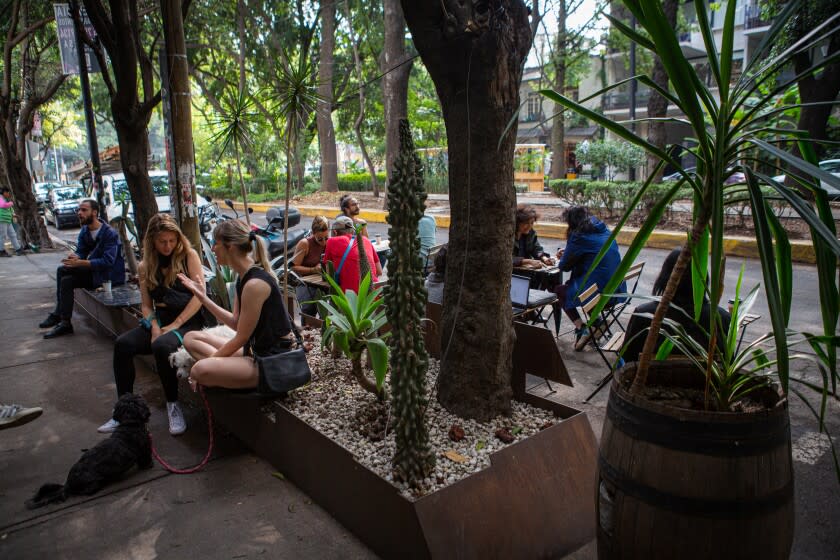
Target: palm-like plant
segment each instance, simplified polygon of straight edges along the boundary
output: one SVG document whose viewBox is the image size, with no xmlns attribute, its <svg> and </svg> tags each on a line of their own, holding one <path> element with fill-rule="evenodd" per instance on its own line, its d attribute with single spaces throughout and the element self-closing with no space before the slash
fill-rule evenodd
<svg viewBox="0 0 840 560">
<path fill-rule="evenodd" d="M 298 53 L 283 51 L 281 59 L 276 67 L 278 88 L 273 97 L 275 112 L 283 116 L 286 123 L 284 128 L 286 165 L 286 181 L 284 223 L 283 233 L 284 237 L 284 262 L 288 262 L 287 247 L 288 212 L 291 189 L 291 168 L 292 156 L 298 154 L 300 134 L 305 129 L 307 119 L 314 111 L 318 101 L 316 74 L 305 51 Z M 284 266 L 283 283 L 283 293 L 288 293 L 288 266 Z"/>
<path fill-rule="evenodd" d="M 603 289 L 607 294 L 614 291 L 681 187 L 690 186 L 694 196 L 694 223 L 655 313 L 637 368 L 632 390 L 637 393 L 646 385 L 647 373 L 665 313 L 690 260 L 700 265 L 692 267 L 696 311 L 709 283 L 712 306 L 712 324 L 718 324 L 717 306 L 723 291 L 724 235 L 724 204 L 748 200 L 758 243 L 767 300 L 775 339 L 778 379 L 787 395 L 789 379 L 789 357 L 786 328 L 790 314 L 792 283 L 791 249 L 788 237 L 769 203 L 782 198 L 809 226 L 818 256 L 822 313 L 826 337 L 835 335 L 840 297 L 834 277 L 840 251 L 825 191 L 812 182 L 803 181 L 803 186 L 814 193 L 816 211 L 794 191 L 759 171 L 757 151 L 776 157 L 803 175 L 840 186 L 840 181 L 807 161 L 777 148 L 776 143 L 806 140 L 802 131 L 777 129 L 767 124 L 785 108 L 773 107 L 773 101 L 795 81 L 838 59 L 836 54 L 814 63 L 808 71 L 782 83 L 773 82 L 795 53 L 814 48 L 838 29 L 840 14 L 828 19 L 779 55 L 770 54 L 785 24 L 799 8 L 800 1 L 792 0 L 772 24 L 757 51 L 740 76 L 732 83 L 736 2 L 727 2 L 720 50 L 716 45 L 703 0 L 695 0 L 699 28 L 702 34 L 717 95 L 707 86 L 681 51 L 676 34 L 667 23 L 659 0 L 624 0 L 627 7 L 650 38 L 645 37 L 612 17 L 612 23 L 639 46 L 659 54 L 674 90 L 664 90 L 646 76 L 635 76 L 602 90 L 600 94 L 635 79 L 665 96 L 686 117 L 664 119 L 689 125 L 698 144 L 681 148 L 697 157 L 697 171 L 686 171 L 669 151 L 658 149 L 625 127 L 553 91 L 543 90 L 545 96 L 597 123 L 623 139 L 661 158 L 657 171 L 667 163 L 677 169 L 681 176 L 654 206 L 626 254 L 613 280 Z M 651 185 L 655 170 L 642 186 L 612 234 L 614 238 Z M 835 348 L 827 348 L 833 379 L 837 379 Z M 727 179 L 739 170 L 747 177 L 743 183 L 726 185 Z M 705 372 L 711 382 L 713 351 L 709 351 Z M 762 183 L 772 187 L 772 195 L 762 189 Z M 716 344 L 713 328 L 709 349 Z"/>
<path fill-rule="evenodd" d="M 237 170 L 245 212 L 244 211 L 246 222 L 250 225 L 246 190 L 241 170 L 241 163 L 240 150 L 252 144 L 252 130 L 253 123 L 257 116 L 256 112 L 252 111 L 253 101 L 243 90 L 235 91 L 229 90 L 221 99 L 224 111 L 212 123 L 217 129 L 210 141 L 214 143 L 221 143 L 220 151 L 223 155 L 232 144 L 237 166 Z"/>
<path fill-rule="evenodd" d="M 332 293 L 317 301 L 321 315 L 324 319 L 324 329 L 321 343 L 323 347 L 330 347 L 333 343 L 351 360 L 353 376 L 364 389 L 376 395 L 379 400 L 384 400 L 385 396 L 383 387 L 388 366 L 389 349 L 384 340 L 389 334 L 380 335 L 378 331 L 388 321 L 384 309 L 380 307 L 384 301 L 380 297 L 381 289 L 371 290 L 371 274 L 364 275 L 357 293 L 350 290 L 344 292 L 328 273 L 325 277 L 332 287 Z M 362 356 L 366 349 L 374 375 L 374 380 L 370 380 L 364 372 L 362 364 Z"/>
</svg>

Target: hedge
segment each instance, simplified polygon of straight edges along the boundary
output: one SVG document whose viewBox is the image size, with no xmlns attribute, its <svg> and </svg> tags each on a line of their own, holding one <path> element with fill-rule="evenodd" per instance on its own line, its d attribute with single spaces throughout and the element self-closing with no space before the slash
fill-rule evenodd
<svg viewBox="0 0 840 560">
<path fill-rule="evenodd" d="M 618 182 L 592 181 L 580 179 L 556 179 L 549 181 L 549 188 L 559 197 L 572 205 L 580 205 L 595 209 L 603 209 L 610 217 L 615 213 L 625 211 L 643 183 L 637 182 Z M 638 205 L 639 210 L 647 211 L 656 204 L 673 184 L 656 183 L 649 186 Z M 676 199 L 683 199 L 692 197 L 690 187 L 686 187 L 678 193 Z"/>
</svg>

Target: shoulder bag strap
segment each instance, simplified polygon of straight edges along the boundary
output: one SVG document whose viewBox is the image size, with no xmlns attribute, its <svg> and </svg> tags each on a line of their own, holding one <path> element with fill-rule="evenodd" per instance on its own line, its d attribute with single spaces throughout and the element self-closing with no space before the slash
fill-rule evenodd
<svg viewBox="0 0 840 560">
<path fill-rule="evenodd" d="M 335 272 L 336 275 L 339 276 L 344 264 L 355 241 L 355 236 L 348 245 L 339 264 L 339 265 Z"/>
</svg>

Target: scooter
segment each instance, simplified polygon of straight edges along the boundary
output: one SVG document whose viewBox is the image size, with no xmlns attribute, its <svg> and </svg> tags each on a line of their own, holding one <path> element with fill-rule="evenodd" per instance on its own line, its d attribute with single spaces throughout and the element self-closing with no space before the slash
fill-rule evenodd
<svg viewBox="0 0 840 560">
<path fill-rule="evenodd" d="M 272 207 L 266 213 L 267 224 L 261 227 L 254 224 L 250 225 L 255 232 L 266 240 L 269 257 L 272 269 L 281 274 L 284 263 L 284 252 L 283 233 L 285 209 L 281 207 Z M 301 215 L 298 209 L 294 207 L 289 207 L 288 225 L 289 229 L 286 234 L 287 239 L 285 245 L 288 258 L 292 259 L 297 243 L 309 234 L 309 230 L 305 228 L 291 229 L 301 223 Z M 225 204 L 234 211 L 236 218 L 240 217 L 231 200 L 225 199 Z M 249 206 L 249 212 L 254 211 Z"/>
</svg>

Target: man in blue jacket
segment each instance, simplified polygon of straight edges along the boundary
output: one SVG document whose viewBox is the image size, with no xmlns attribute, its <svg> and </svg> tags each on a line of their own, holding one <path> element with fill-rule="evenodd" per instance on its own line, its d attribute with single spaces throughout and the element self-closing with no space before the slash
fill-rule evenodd
<svg viewBox="0 0 840 560">
<path fill-rule="evenodd" d="M 52 328 L 43 337 L 47 339 L 74 333 L 71 321 L 74 302 L 74 288 L 96 288 L 106 281 L 111 281 L 113 285 L 123 284 L 125 280 L 125 269 L 119 234 L 99 217 L 99 204 L 94 200 L 85 199 L 81 202 L 78 212 L 81 228 L 77 241 L 77 249 L 66 257 L 58 268 L 56 274 L 57 286 L 55 310 L 44 321 L 39 324 L 39 328 Z"/>
</svg>

